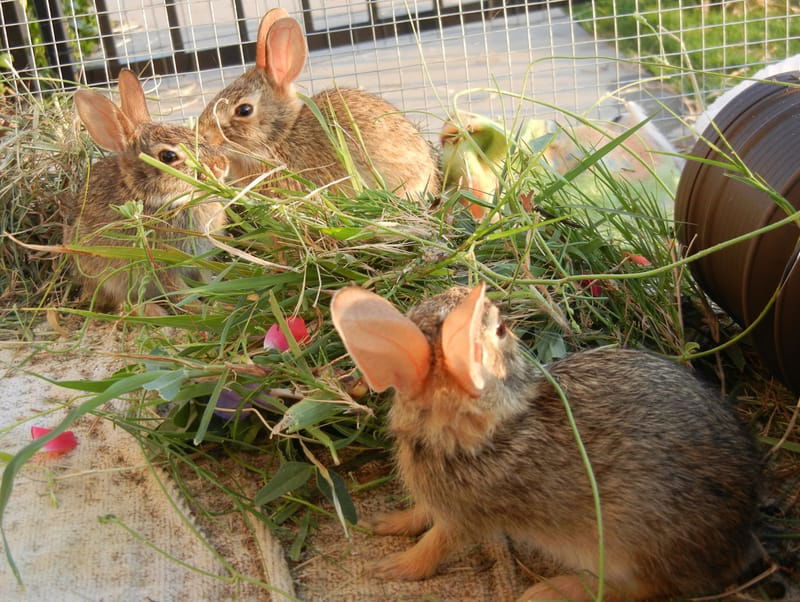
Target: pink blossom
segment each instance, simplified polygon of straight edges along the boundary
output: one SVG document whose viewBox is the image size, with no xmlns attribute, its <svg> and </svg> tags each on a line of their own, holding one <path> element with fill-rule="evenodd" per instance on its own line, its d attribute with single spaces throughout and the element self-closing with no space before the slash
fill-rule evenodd
<svg viewBox="0 0 800 602">
<path fill-rule="evenodd" d="M 264 349 L 274 349 L 283 352 L 289 350 L 289 344 L 280 328 L 278 324 L 272 324 L 265 335 L 264 344 Z M 296 317 L 286 318 L 286 322 L 290 332 L 297 343 L 304 343 L 308 341 L 309 337 L 305 322 L 302 318 Z"/>
<path fill-rule="evenodd" d="M 77 439 L 72 431 L 66 431 L 44 445 L 43 449 L 46 451 L 57 452 L 66 452 L 74 449 L 77 445 Z M 31 439 L 37 439 L 43 437 L 52 431 L 52 429 L 40 427 L 31 426 Z"/>
<path fill-rule="evenodd" d="M 591 296 L 596 297 L 602 296 L 603 292 L 603 288 L 601 284 L 596 280 L 581 280 L 580 284 L 582 288 L 587 289 Z"/>
<path fill-rule="evenodd" d="M 623 255 L 625 258 L 641 266 L 647 267 L 652 265 L 649 259 L 641 255 L 636 255 L 629 252 L 624 252 Z"/>
</svg>

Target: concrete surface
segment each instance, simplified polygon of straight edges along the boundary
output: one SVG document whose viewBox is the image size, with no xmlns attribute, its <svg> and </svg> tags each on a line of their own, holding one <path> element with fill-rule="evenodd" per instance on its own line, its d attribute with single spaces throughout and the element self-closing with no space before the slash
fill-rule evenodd
<svg viewBox="0 0 800 602">
<path fill-rule="evenodd" d="M 598 41 L 570 18 L 567 7 L 549 7 L 509 16 L 500 11 L 485 11 L 481 21 L 438 30 L 313 53 L 297 84 L 302 93 L 312 94 L 333 85 L 361 87 L 380 94 L 403 110 L 431 136 L 438 132 L 446 115 L 451 111 L 454 93 L 469 89 L 474 91 L 460 98 L 459 108 L 510 120 L 518 111 L 523 115 L 552 118 L 559 112 L 548 105 L 610 119 L 618 112 L 618 103 L 613 97 L 621 82 L 636 82 L 641 76 L 637 66 L 619 61 L 613 44 Z M 151 108 L 165 119 L 181 121 L 197 115 L 216 92 L 239 75 L 244 65 L 190 74 L 160 78 L 146 83 L 146 88 L 159 102 Z M 171 52 L 165 7 L 161 2 L 142 9 L 142 3 L 120 2 L 112 18 L 117 24 L 119 53 L 123 56 L 139 58 Z M 177 3 L 186 47 L 206 48 L 238 42 L 232 3 L 193 2 Z M 311 2 L 320 26 L 345 26 L 365 20 L 365 3 L 348 0 Z M 683 111 L 683 101 L 669 84 L 660 84 L 627 88 L 623 95 L 644 100 L 647 112 L 658 110 L 659 100 L 670 103 L 674 110 Z M 381 14 L 406 14 L 408 7 L 426 10 L 432 3 L 397 0 L 377 3 Z M 247 15 L 259 15 L 277 3 L 256 2 L 245 6 Z M 524 100 L 479 89 L 493 88 L 528 97 Z M 254 39 L 258 18 L 247 19 L 249 39 Z M 280 2 L 291 14 L 299 14 L 299 2 Z M 677 136 L 674 123 L 660 122 L 672 137 Z"/>
</svg>

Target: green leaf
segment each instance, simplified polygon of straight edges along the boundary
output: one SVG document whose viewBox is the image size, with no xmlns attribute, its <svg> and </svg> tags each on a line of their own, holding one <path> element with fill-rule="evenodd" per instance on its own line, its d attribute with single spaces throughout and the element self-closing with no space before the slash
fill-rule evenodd
<svg viewBox="0 0 800 602">
<path fill-rule="evenodd" d="M 345 406 L 337 403 L 316 401 L 307 399 L 303 399 L 290 407 L 286 412 L 281 422 L 285 424 L 284 429 L 286 433 L 293 433 L 298 431 L 318 424 L 328 418 L 337 415 L 343 410 Z"/>
<path fill-rule="evenodd" d="M 193 441 L 194 445 L 199 445 L 203 440 L 206 434 L 211 418 L 216 407 L 221 393 L 227 381 L 229 373 L 227 368 L 219 378 L 208 402 L 205 408 L 199 425 Z"/>
<path fill-rule="evenodd" d="M 207 316 L 191 315 L 141 316 L 128 315 L 122 318 L 117 314 L 107 314 L 65 307 L 59 308 L 59 312 L 110 322 L 123 322 L 133 324 L 149 324 L 161 327 L 171 327 L 197 331 L 217 331 L 224 323 L 226 316 L 222 315 L 211 315 Z"/>
<path fill-rule="evenodd" d="M 111 385 L 102 393 L 84 402 L 70 411 L 61 422 L 48 434 L 31 442 L 20 450 L 15 455 L 8 463 L 3 473 L 0 483 L 0 531 L 7 560 L 18 583 L 22 585 L 21 575 L 12 555 L 3 524 L 5 513 L 13 488 L 15 476 L 26 462 L 47 443 L 64 432 L 79 418 L 95 410 L 104 404 L 120 396 L 142 388 L 147 384 L 171 372 L 169 371 L 153 371 L 133 375 L 122 379 Z"/>
<path fill-rule="evenodd" d="M 316 478 L 318 487 L 325 497 L 334 504 L 337 515 L 342 522 L 346 521 L 352 524 L 357 524 L 357 513 L 343 478 L 337 473 L 331 470 L 327 471 L 327 478 L 321 471 L 317 470 Z"/>
<path fill-rule="evenodd" d="M 311 522 L 311 511 L 305 511 L 299 525 L 298 532 L 289 550 L 289 558 L 294 562 L 299 561 L 302 550 L 303 547 L 308 534 Z"/>
<path fill-rule="evenodd" d="M 143 385 L 142 388 L 149 391 L 157 391 L 163 400 L 168 401 L 173 400 L 178 394 L 182 385 L 188 377 L 188 371 L 184 369 L 177 369 L 179 370 L 170 371 L 155 380 Z"/>
<path fill-rule="evenodd" d="M 0 53 L 0 68 L 10 70 L 13 68 L 13 58 L 11 53 Z"/>
<path fill-rule="evenodd" d="M 313 467 L 309 464 L 301 462 L 285 462 L 270 480 L 256 495 L 253 503 L 258 506 L 266 504 L 291 491 L 303 486 L 309 479 L 313 471 Z"/>
<path fill-rule="evenodd" d="M 85 380 L 62 380 L 64 381 L 53 380 L 38 374 L 27 372 L 26 373 L 46 381 L 54 385 L 69 389 L 91 393 L 101 393 L 114 383 L 119 381 L 120 377 L 113 377 L 105 379 L 93 381 Z"/>
<path fill-rule="evenodd" d="M 337 240 L 349 240 L 355 238 L 364 233 L 364 229 L 357 227 L 331 227 L 329 228 L 321 228 L 320 232 Z"/>
</svg>

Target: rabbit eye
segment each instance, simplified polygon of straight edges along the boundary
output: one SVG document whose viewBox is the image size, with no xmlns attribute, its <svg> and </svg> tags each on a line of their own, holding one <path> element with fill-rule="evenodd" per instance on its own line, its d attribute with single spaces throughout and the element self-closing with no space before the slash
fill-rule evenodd
<svg viewBox="0 0 800 602">
<path fill-rule="evenodd" d="M 247 103 L 244 103 L 237 106 L 235 110 L 236 115 L 242 117 L 246 117 L 252 115 L 254 109 L 252 105 Z"/>
<path fill-rule="evenodd" d="M 158 156 L 159 160 L 166 164 L 172 164 L 178 160 L 179 156 L 177 152 L 170 150 L 166 149 L 159 151 Z"/>
<path fill-rule="evenodd" d="M 496 330 L 496 336 L 499 338 L 503 338 L 507 333 L 507 329 L 506 325 L 502 322 L 501 321 Z"/>
</svg>

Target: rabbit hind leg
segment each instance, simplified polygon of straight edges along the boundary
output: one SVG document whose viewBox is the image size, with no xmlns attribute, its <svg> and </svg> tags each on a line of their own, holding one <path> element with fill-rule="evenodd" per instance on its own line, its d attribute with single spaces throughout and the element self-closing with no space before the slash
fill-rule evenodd
<svg viewBox="0 0 800 602">
<path fill-rule="evenodd" d="M 547 600 L 554 601 L 589 602 L 596 599 L 597 579 L 587 574 L 580 575 L 563 575 L 541 581 L 528 589 L 518 598 L 516 602 L 543 601 Z M 620 595 L 616 592 L 606 590 L 603 599 L 608 602 L 621 602 L 632 599 Z"/>
</svg>

